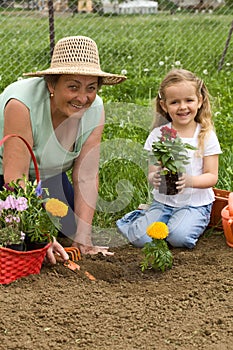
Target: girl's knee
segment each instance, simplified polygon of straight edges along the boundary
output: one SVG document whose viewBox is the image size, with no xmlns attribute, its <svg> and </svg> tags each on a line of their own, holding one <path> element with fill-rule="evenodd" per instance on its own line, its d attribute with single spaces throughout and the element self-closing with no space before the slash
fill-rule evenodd
<svg viewBox="0 0 233 350">
<path fill-rule="evenodd" d="M 172 247 L 177 248 L 185 248 L 192 249 L 195 247 L 197 240 L 197 238 L 194 238 L 188 235 L 180 234 L 177 231 L 175 234 L 175 232 L 171 234 L 170 233 L 166 240 Z"/>
</svg>

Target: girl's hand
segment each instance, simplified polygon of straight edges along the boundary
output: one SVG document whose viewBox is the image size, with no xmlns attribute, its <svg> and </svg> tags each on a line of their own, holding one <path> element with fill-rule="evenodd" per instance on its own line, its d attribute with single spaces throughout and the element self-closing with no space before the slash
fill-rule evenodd
<svg viewBox="0 0 233 350">
<path fill-rule="evenodd" d="M 109 247 L 101 246 L 89 246 L 81 244 L 78 244 L 78 245 L 74 243 L 72 246 L 75 246 L 79 248 L 81 253 L 81 254 L 88 255 L 86 254 L 94 255 L 100 253 L 101 253 L 105 256 L 111 256 L 115 254 L 113 252 L 108 252 Z"/>
<path fill-rule="evenodd" d="M 161 183 L 160 171 L 158 170 L 159 171 L 152 172 L 149 174 L 148 179 L 150 183 L 154 188 L 158 190 Z"/>
<path fill-rule="evenodd" d="M 176 183 L 176 187 L 180 194 L 185 188 L 189 187 L 192 187 L 192 176 L 188 175 L 184 173 L 179 177 L 179 179 Z"/>
<path fill-rule="evenodd" d="M 184 173 L 185 174 L 182 174 L 181 178 L 180 176 L 178 183 L 179 181 L 182 187 L 182 191 L 184 188 L 193 187 L 193 176 L 189 175 Z"/>
<path fill-rule="evenodd" d="M 179 179 L 176 183 L 176 188 L 180 194 L 184 189 L 185 187 L 185 177 L 183 173 L 180 177 L 179 175 Z"/>
</svg>

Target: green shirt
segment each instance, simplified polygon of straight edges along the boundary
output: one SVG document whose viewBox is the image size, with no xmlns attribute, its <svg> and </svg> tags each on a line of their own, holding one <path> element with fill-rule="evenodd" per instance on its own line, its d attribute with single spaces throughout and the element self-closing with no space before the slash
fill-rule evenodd
<svg viewBox="0 0 233 350">
<path fill-rule="evenodd" d="M 50 98 L 46 83 L 44 78 L 33 78 L 23 79 L 13 83 L 6 88 L 0 96 L 0 139 L 3 139 L 4 117 L 4 110 L 6 105 L 10 99 L 16 99 L 22 102 L 29 109 L 34 143 L 33 147 L 33 151 L 36 157 L 40 173 L 41 179 L 48 178 L 57 174 L 71 169 L 74 161 L 78 156 L 84 143 L 92 132 L 99 124 L 103 109 L 103 101 L 98 95 L 88 110 L 83 115 L 78 126 L 76 141 L 72 152 L 65 150 L 57 139 L 53 128 L 50 109 Z M 31 161 L 29 173 L 32 178 L 35 178 L 35 174 L 33 162 Z M 2 165 L 2 156 L 3 146 L 0 149 L 0 174 L 3 174 Z"/>
</svg>

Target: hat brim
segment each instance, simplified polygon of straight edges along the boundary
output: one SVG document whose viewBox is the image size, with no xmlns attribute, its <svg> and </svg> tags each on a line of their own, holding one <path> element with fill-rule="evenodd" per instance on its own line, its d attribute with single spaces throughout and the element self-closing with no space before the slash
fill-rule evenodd
<svg viewBox="0 0 233 350">
<path fill-rule="evenodd" d="M 92 76 L 96 76 L 101 77 L 103 78 L 102 83 L 102 85 L 113 85 L 118 84 L 126 80 L 127 78 L 126 76 L 122 75 L 113 74 L 104 72 L 104 71 L 87 70 L 87 71 L 81 69 L 79 70 L 78 71 L 77 67 L 73 68 L 72 67 L 66 68 L 62 68 L 56 67 L 58 68 L 51 68 L 41 71 L 31 72 L 27 73 L 23 73 L 23 76 L 40 77 L 42 77 L 48 75 L 61 75 L 66 74 Z"/>
</svg>

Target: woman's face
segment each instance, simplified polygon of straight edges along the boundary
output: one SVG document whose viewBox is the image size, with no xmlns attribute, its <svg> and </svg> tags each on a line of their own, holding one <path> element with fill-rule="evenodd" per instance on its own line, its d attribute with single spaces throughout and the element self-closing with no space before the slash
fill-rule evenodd
<svg viewBox="0 0 233 350">
<path fill-rule="evenodd" d="M 91 76 L 75 75 L 61 75 L 58 80 L 54 86 L 50 83 L 48 85 L 49 91 L 54 95 L 51 98 L 51 105 L 52 115 L 60 115 L 67 118 L 75 114 L 82 116 L 86 109 L 90 107 L 94 100 L 95 100 L 98 88 L 98 77 Z"/>
</svg>

